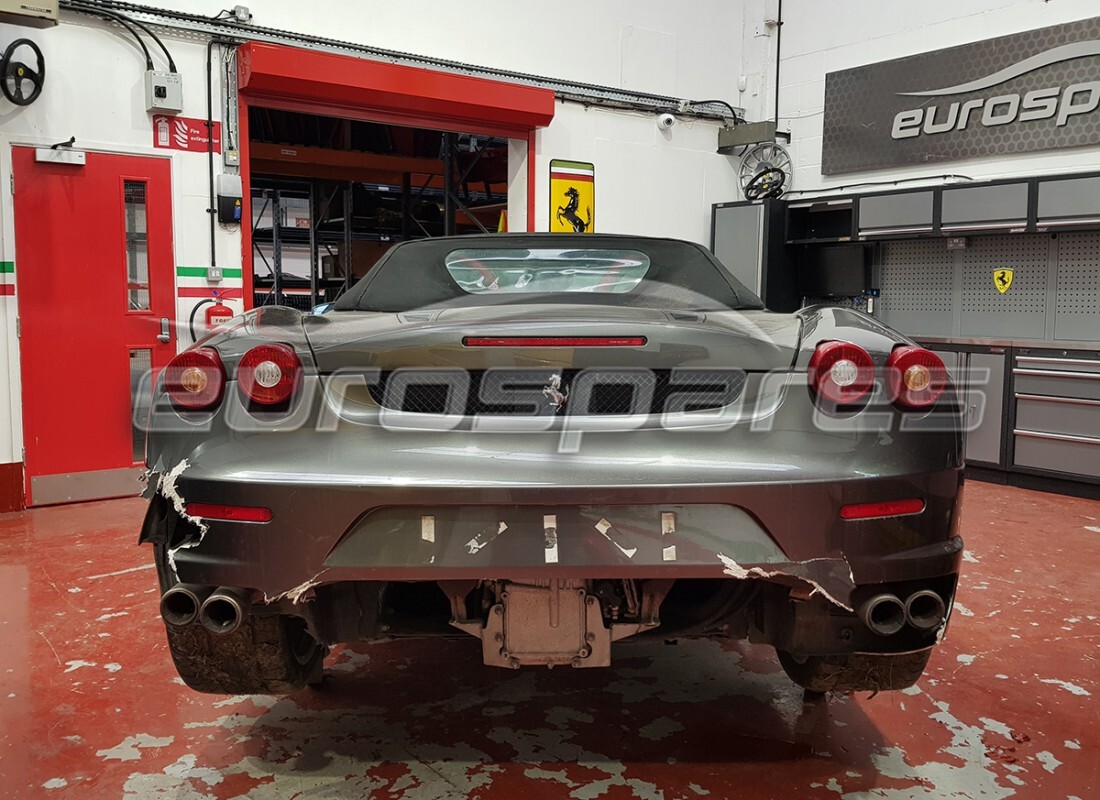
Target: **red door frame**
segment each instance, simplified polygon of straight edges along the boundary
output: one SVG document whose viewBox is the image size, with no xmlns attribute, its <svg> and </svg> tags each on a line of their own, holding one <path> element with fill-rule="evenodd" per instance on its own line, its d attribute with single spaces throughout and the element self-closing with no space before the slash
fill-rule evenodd
<svg viewBox="0 0 1100 800">
<path fill-rule="evenodd" d="M 253 305 L 251 228 L 250 154 L 248 115 L 251 106 L 434 129 L 520 139 L 527 141 L 527 230 L 535 230 L 535 148 L 537 128 L 548 126 L 555 113 L 555 96 L 553 90 L 286 46 L 251 42 L 238 47 L 238 138 L 242 184 L 242 253 L 244 304 L 247 309 Z"/>
</svg>

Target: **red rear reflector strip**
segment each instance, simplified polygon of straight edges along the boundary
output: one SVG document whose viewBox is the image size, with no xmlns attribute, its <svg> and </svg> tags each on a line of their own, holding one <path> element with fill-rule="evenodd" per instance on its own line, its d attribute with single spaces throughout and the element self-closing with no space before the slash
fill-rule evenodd
<svg viewBox="0 0 1100 800">
<path fill-rule="evenodd" d="M 925 507 L 925 502 L 919 498 L 908 499 L 873 503 L 855 504 L 842 506 L 840 510 L 841 519 L 852 520 L 900 516 L 921 513 Z"/>
<path fill-rule="evenodd" d="M 241 522 L 269 522 L 273 517 L 272 511 L 268 508 L 199 503 L 186 503 L 186 512 L 188 516 L 208 519 Z"/>
<path fill-rule="evenodd" d="M 647 337 L 465 337 L 463 341 L 464 346 L 471 347 L 641 347 L 646 345 Z"/>
</svg>

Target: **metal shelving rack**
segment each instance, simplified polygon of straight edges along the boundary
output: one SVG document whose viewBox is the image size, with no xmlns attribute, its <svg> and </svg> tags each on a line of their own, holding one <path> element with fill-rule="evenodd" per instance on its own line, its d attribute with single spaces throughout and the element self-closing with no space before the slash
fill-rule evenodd
<svg viewBox="0 0 1100 800">
<path fill-rule="evenodd" d="M 254 293 L 254 305 L 288 305 L 287 280 L 283 270 L 284 250 L 288 246 L 308 248 L 309 268 L 309 308 L 325 301 L 334 289 L 344 291 L 349 284 L 351 253 L 351 243 L 355 236 L 350 223 L 353 186 L 351 182 L 338 184 L 298 183 L 285 181 L 277 188 L 264 188 L 254 191 L 252 231 L 253 253 L 267 270 L 271 282 L 269 287 L 265 278 L 257 278 Z M 290 197 L 308 200 L 310 223 L 307 229 L 285 226 L 284 221 L 285 200 Z M 332 256 L 338 256 L 332 247 L 337 244 L 342 244 L 346 262 L 343 278 L 336 279 L 322 276 L 320 251 L 322 247 Z M 344 213 L 334 219 L 328 217 L 334 202 L 338 202 Z M 260 228 L 259 224 L 269 210 L 271 214 L 271 228 Z M 270 260 L 265 250 L 270 245 Z M 339 230 L 333 230 L 338 222 Z"/>
<path fill-rule="evenodd" d="M 287 294 L 289 284 L 283 268 L 286 247 L 308 247 L 309 271 L 309 307 L 331 300 L 354 282 L 354 240 L 397 241 L 458 233 L 457 217 L 461 213 L 474 228 L 483 233 L 491 232 L 477 217 L 475 202 L 480 197 L 491 201 L 489 186 L 482 192 L 470 189 L 469 179 L 487 150 L 479 150 L 464 163 L 460 161 L 462 136 L 454 133 L 442 133 L 440 150 L 443 164 L 443 188 L 432 187 L 433 174 L 414 187 L 411 173 L 404 173 L 401 187 L 376 185 L 350 181 L 310 180 L 260 176 L 254 179 L 252 231 L 253 269 L 262 264 L 268 275 L 255 275 L 253 300 L 255 305 L 291 304 L 300 293 Z M 354 214 L 356 185 L 394 196 L 400 188 L 399 212 L 388 214 L 380 210 L 369 232 L 355 222 Z M 285 225 L 284 213 L 290 198 L 309 201 L 309 229 Z M 333 278 L 323 275 L 323 253 L 337 259 L 342 276 Z M 442 207 L 441 219 L 422 219 L 413 212 L 426 206 Z M 263 228 L 259 225 L 269 210 L 271 214 L 271 228 Z"/>
</svg>

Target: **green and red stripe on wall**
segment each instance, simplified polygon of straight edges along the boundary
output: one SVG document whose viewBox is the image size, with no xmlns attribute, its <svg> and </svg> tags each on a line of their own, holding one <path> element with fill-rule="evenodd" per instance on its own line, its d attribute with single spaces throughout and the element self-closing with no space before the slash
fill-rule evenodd
<svg viewBox="0 0 1100 800">
<path fill-rule="evenodd" d="M 221 296 L 226 298 L 243 297 L 243 291 L 240 285 L 226 286 L 219 285 L 189 286 L 177 285 L 177 293 L 178 297 L 212 297 L 215 291 Z M 13 261 L 0 261 L 0 296 L 15 296 L 15 285 L 12 279 L 5 276 L 14 276 L 15 266 Z M 176 268 L 177 278 L 199 278 L 205 280 L 207 276 L 207 267 L 187 267 L 181 266 Z M 224 268 L 222 271 L 223 279 L 242 279 L 243 270 L 239 268 Z"/>
<path fill-rule="evenodd" d="M 222 280 L 232 280 L 235 285 L 210 284 L 206 282 L 208 271 L 208 267 L 177 266 L 176 270 L 177 280 L 177 297 L 182 298 L 209 298 L 214 296 L 215 292 L 221 297 L 226 299 L 239 298 L 243 297 L 243 288 L 236 283 L 243 278 L 243 270 L 239 268 L 222 268 Z M 185 285 L 183 279 L 199 279 L 202 283 L 195 285 Z"/>
<path fill-rule="evenodd" d="M 14 296 L 15 292 L 15 284 L 8 278 L 2 278 L 2 282 L 0 282 L 0 296 Z M 10 261 L 0 261 L 0 276 L 14 275 L 14 262 Z"/>
</svg>

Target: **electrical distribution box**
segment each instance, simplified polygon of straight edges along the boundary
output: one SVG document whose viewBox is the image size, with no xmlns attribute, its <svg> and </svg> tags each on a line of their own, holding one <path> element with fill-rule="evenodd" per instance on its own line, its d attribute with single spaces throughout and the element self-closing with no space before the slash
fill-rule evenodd
<svg viewBox="0 0 1100 800">
<path fill-rule="evenodd" d="M 145 88 L 147 111 L 171 114 L 179 113 L 183 109 L 182 98 L 182 76 L 178 73 L 149 70 L 145 74 Z"/>
<path fill-rule="evenodd" d="M 58 24 L 59 0 L 0 0 L 0 22 L 33 27 L 45 27 Z"/>
</svg>

